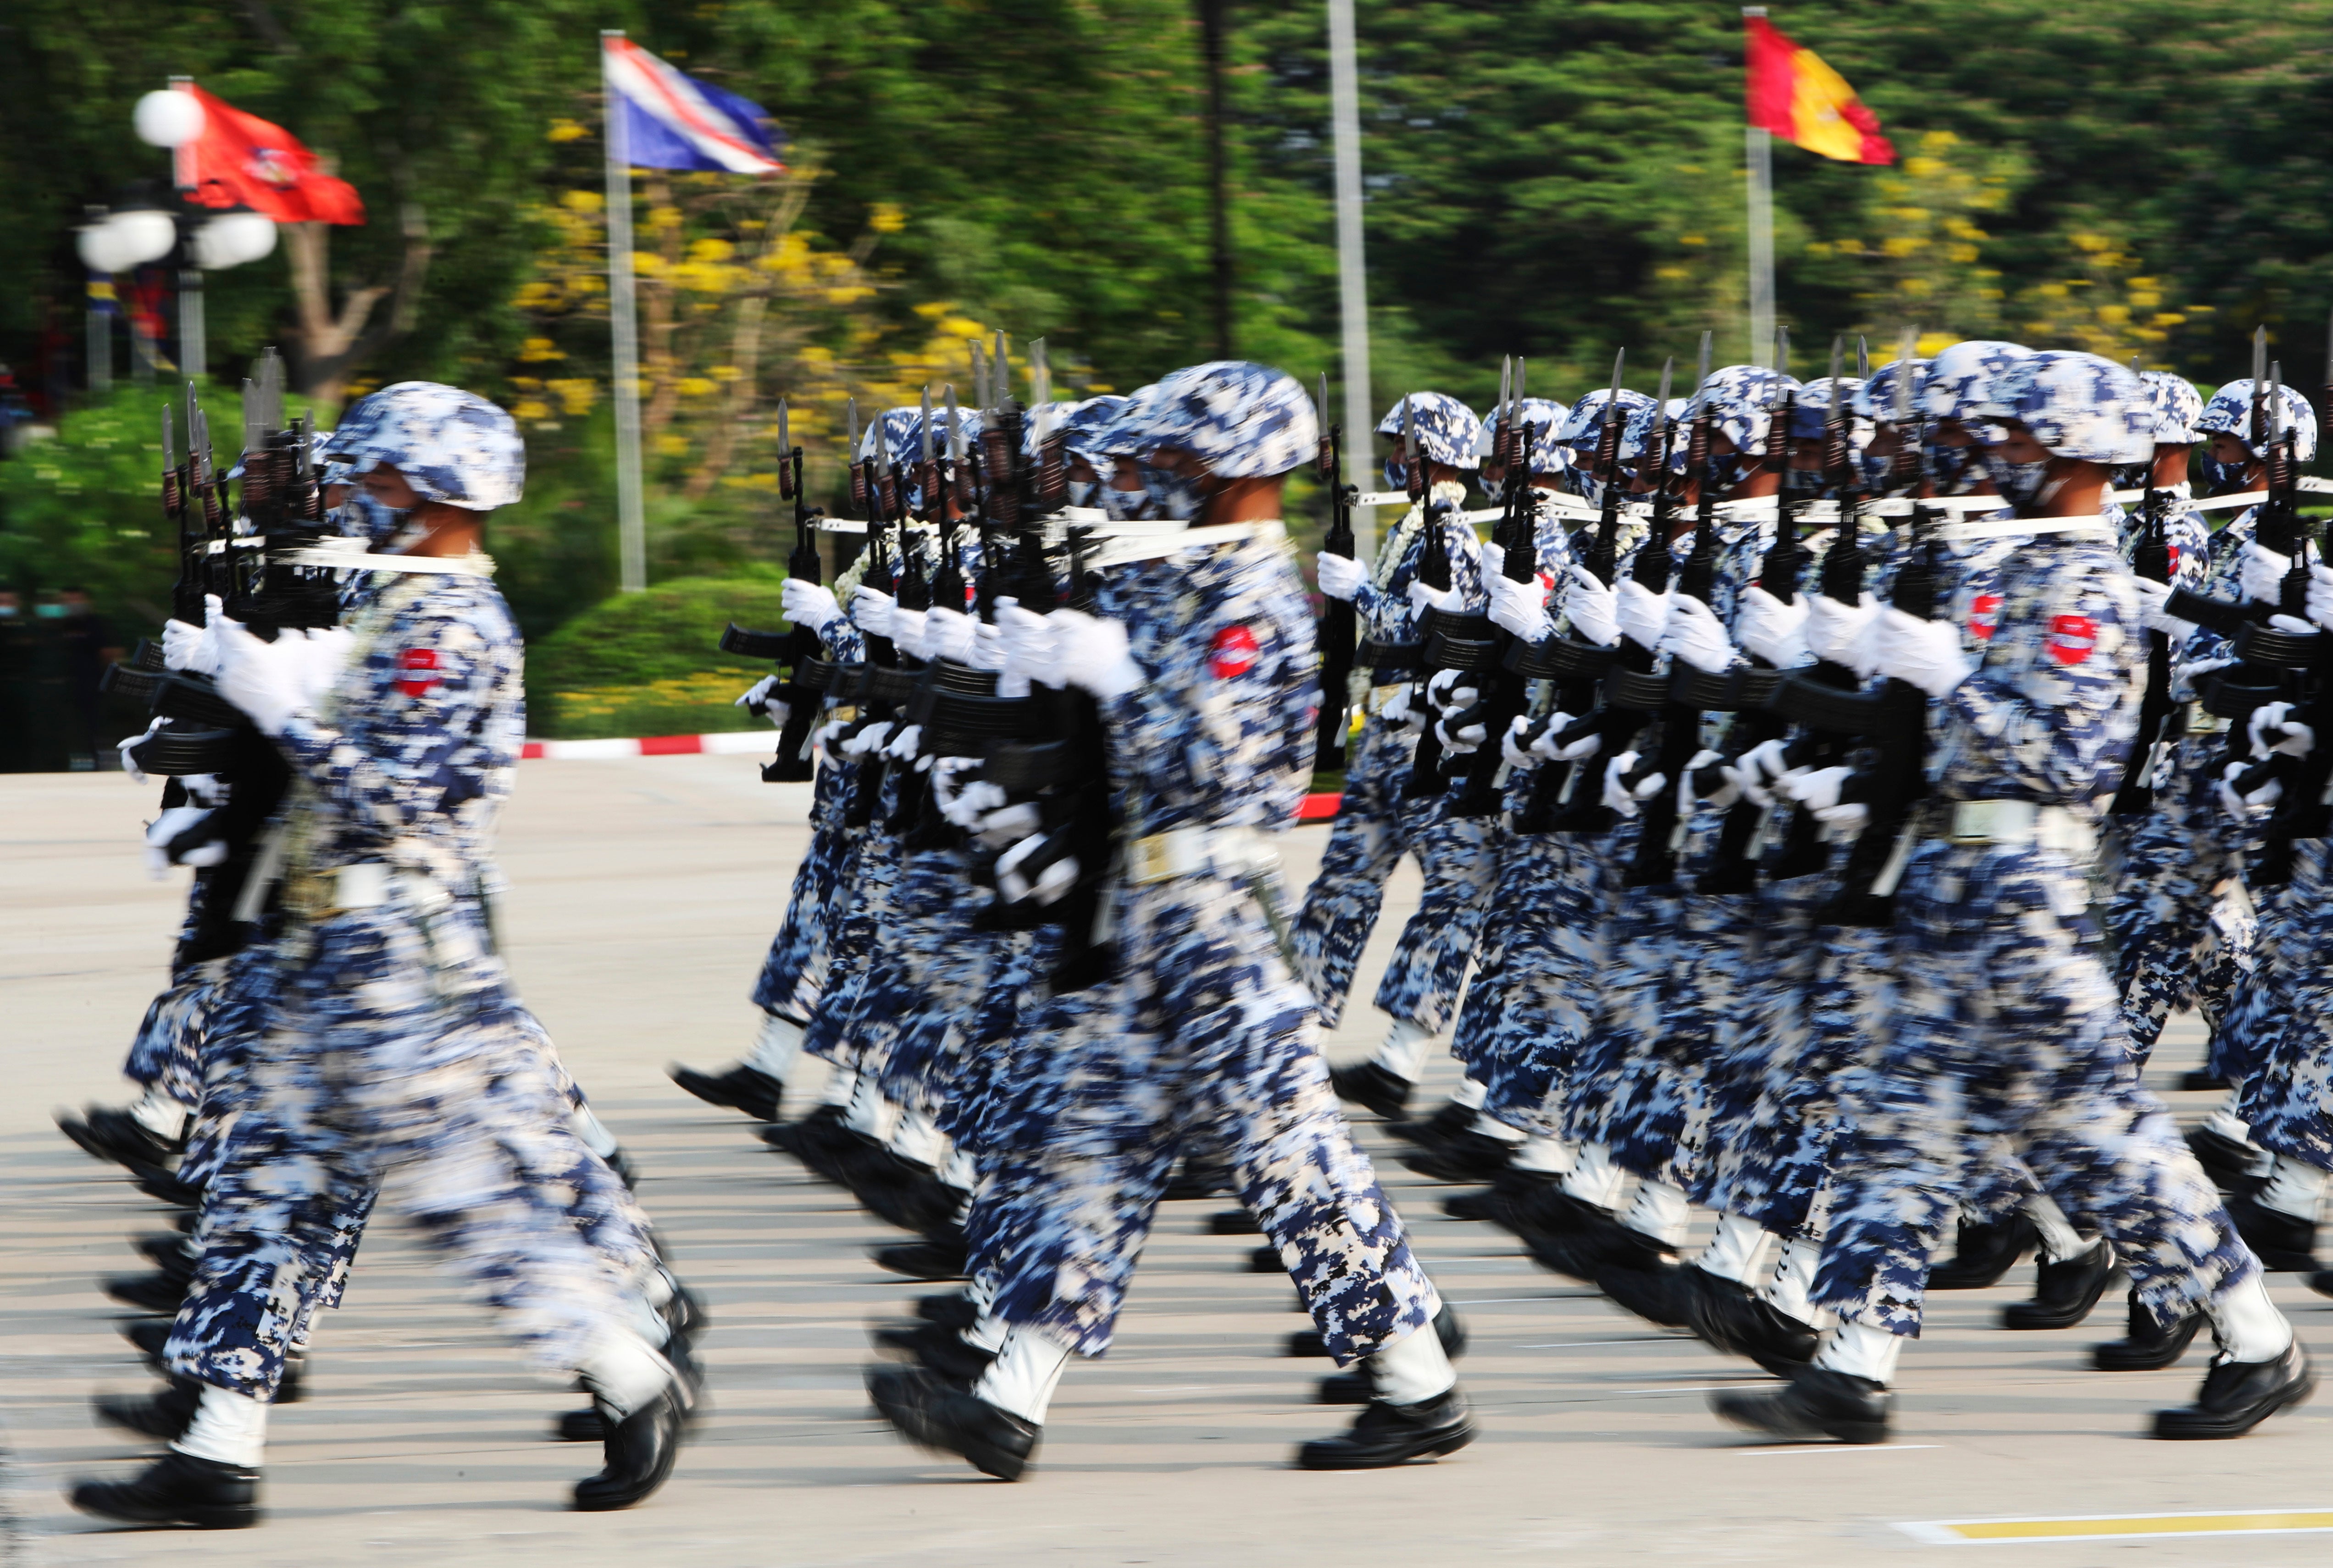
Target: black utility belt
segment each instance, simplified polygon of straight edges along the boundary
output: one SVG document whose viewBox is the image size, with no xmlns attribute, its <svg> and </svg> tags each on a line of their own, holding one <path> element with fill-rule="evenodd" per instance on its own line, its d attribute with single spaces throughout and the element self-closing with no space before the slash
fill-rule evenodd
<svg viewBox="0 0 2333 1568">
<path fill-rule="evenodd" d="M 1372 669 L 1373 684 L 1385 684 L 1415 674 L 1425 647 L 1422 641 L 1397 642 L 1370 639 L 1362 640 L 1356 651 L 1354 663 Z"/>
</svg>

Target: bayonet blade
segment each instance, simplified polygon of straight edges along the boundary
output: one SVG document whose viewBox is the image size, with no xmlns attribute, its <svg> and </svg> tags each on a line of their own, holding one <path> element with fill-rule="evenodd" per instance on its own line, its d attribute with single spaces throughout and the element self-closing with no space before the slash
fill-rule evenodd
<svg viewBox="0 0 2333 1568">
<path fill-rule="evenodd" d="M 870 428 L 873 443 L 873 454 L 878 476 L 888 478 L 891 473 L 891 464 L 888 445 L 885 416 L 879 413 L 871 420 Z"/>
<path fill-rule="evenodd" d="M 960 465 L 965 458 L 965 446 L 962 433 L 956 392 L 953 383 L 946 383 L 945 390 L 945 412 L 948 441 L 947 451 L 950 463 Z"/>
<path fill-rule="evenodd" d="M 1714 333 L 1705 329 L 1699 339 L 1695 401 L 1696 413 L 1704 392 L 1706 383 L 1710 376 Z"/>
<path fill-rule="evenodd" d="M 1898 361 L 1898 373 L 1893 399 L 1896 423 L 1900 428 L 1911 424 L 1913 390 L 1912 385 L 1918 331 L 1915 328 L 1906 330 Z"/>
<path fill-rule="evenodd" d="M 1046 351 L 1046 340 L 1042 336 L 1030 341 L 1030 370 L 1033 405 L 1039 411 L 1039 439 L 1042 439 L 1044 417 L 1042 411 L 1051 400 L 1051 380 Z"/>
<path fill-rule="evenodd" d="M 1833 401 L 1837 400 L 1838 384 L 1841 370 L 1844 348 L 1844 334 L 1835 334 L 1831 349 L 1828 376 L 1831 385 Z"/>
<path fill-rule="evenodd" d="M 1778 325 L 1776 329 L 1776 371 L 1779 377 L 1787 377 L 1789 373 L 1790 351 L 1790 334 L 1787 325 Z"/>
<path fill-rule="evenodd" d="M 782 460 L 790 457 L 792 448 L 790 434 L 789 411 L 788 400 L 782 397 L 779 404 L 777 428 Z"/>
<path fill-rule="evenodd" d="M 846 410 L 848 439 L 847 450 L 849 462 L 855 463 L 859 461 L 859 448 L 860 442 L 860 430 L 857 400 L 855 396 L 847 399 Z"/>
<path fill-rule="evenodd" d="M 932 399 L 929 385 L 926 384 L 922 389 L 920 409 L 920 459 L 927 467 L 935 462 L 936 453 L 931 424 Z"/>
<path fill-rule="evenodd" d="M 1672 382 L 1675 361 L 1672 355 L 1665 360 L 1659 381 L 1659 388 L 1656 401 L 1655 418 L 1658 419 L 1666 417 Z"/>
</svg>

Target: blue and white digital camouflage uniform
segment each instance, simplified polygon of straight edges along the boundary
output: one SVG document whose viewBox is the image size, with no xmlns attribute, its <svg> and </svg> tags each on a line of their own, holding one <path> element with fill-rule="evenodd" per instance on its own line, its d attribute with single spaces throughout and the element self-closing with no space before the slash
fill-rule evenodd
<svg viewBox="0 0 2333 1568">
<path fill-rule="evenodd" d="M 1349 1136 L 1316 1044 L 1311 1001 L 1278 951 L 1258 889 L 1278 884 L 1259 851 L 1293 822 L 1311 767 L 1319 687 L 1312 629 L 1301 580 L 1275 527 L 1255 536 L 1111 568 L 1095 609 L 1125 627 L 1140 683 L 1100 702 L 1129 836 L 1139 842 L 1168 832 L 1205 834 L 1205 869 L 1118 881 L 1109 891 L 1118 964 L 1113 981 L 1053 999 L 1032 1019 L 1022 1074 L 995 1136 L 1036 1167 L 1021 1198 L 1032 1213 L 1009 1231 L 995 1313 L 1008 1323 L 1034 1325 L 1086 1355 L 1105 1350 L 1157 1200 L 1176 1154 L 1200 1141 L 1227 1154 L 1237 1196 L 1277 1248 L 1339 1363 L 1368 1354 L 1429 1321 L 1437 1302 L 1368 1163 Z M 1188 451 L 1220 476 L 1283 474 L 1311 457 L 1315 431 L 1309 403 L 1293 381 L 1257 366 L 1222 362 L 1167 377 L 1147 417 L 1154 444 Z"/>
<path fill-rule="evenodd" d="M 543 1179 L 554 1170 L 606 1168 L 575 1133 L 561 1081 L 541 1052 L 511 1047 L 512 996 L 488 927 L 492 831 L 523 731 L 519 637 L 500 596 L 477 571 L 376 576 L 353 610 L 351 657 L 328 695 L 291 715 L 278 741 L 295 774 L 284 822 L 284 929 L 274 944 L 271 1005 L 251 1061 L 252 1110 L 282 1130 L 282 1157 L 246 1167 L 242 1183 L 212 1182 L 204 1229 L 244 1240 L 199 1265 L 168 1348 L 174 1371 L 265 1399 L 302 1310 L 291 1300 L 322 1286 L 313 1268 L 382 1176 L 395 1173 L 398 1202 L 496 1307 L 539 1366 L 568 1373 L 590 1366 L 616 1346 L 645 1347 L 655 1319 L 637 1279 L 577 1227 L 573 1188 Z M 517 432 L 502 410 L 456 389 L 405 382 L 374 396 L 346 447 L 360 470 L 391 464 L 424 498 L 485 512 L 516 499 L 523 465 Z M 403 520 L 389 513 L 373 532 L 390 538 Z"/>
<path fill-rule="evenodd" d="M 1976 839 L 1934 838 L 1915 851 L 1897 895 L 1895 1010 L 1879 1054 L 1852 1095 L 1849 1129 L 1834 1151 L 1834 1215 L 1814 1295 L 1848 1323 L 1916 1336 L 1928 1263 L 1968 1172 L 1995 1142 L 2008 1146 L 2070 1217 L 2105 1232 L 2133 1275 L 2137 1298 L 2166 1325 L 2258 1269 L 2162 1105 L 2136 1084 L 2079 857 L 2064 847 L 2094 824 L 2118 776 L 2136 724 L 2139 600 L 2112 541 L 2079 531 L 2041 534 L 2003 568 L 1996 621 L 1981 662 L 1938 705 L 1929 768 L 1935 811 L 1974 801 L 2036 807 L 2046 831 Z M 2101 464 L 2136 462 L 2151 452 L 2151 412 L 2136 376 L 2096 356 L 2043 352 L 2003 370 L 1978 410 L 1984 418 L 2021 421 L 2052 452 Z"/>
<path fill-rule="evenodd" d="M 1405 852 L 1416 857 L 1425 881 L 1418 909 L 1406 924 L 1375 998 L 1376 1006 L 1433 1034 L 1453 1017 L 1495 871 L 1490 818 L 1450 819 L 1442 814 L 1440 791 L 1413 797 L 1407 793 L 1418 736 L 1415 725 L 1392 722 L 1381 710 L 1396 693 L 1413 687 L 1413 671 L 1389 672 L 1373 689 L 1349 754 L 1342 800 L 1320 870 L 1292 928 L 1295 960 L 1328 1027 L 1340 1019 L 1360 956 L 1381 907 L 1385 881 Z M 1432 527 L 1438 529 L 1450 563 L 1451 588 L 1473 614 L 1484 605 L 1478 537 L 1460 515 L 1464 486 L 1447 481 L 1432 486 L 1424 515 L 1415 507 L 1386 535 L 1371 575 L 1352 599 L 1364 637 L 1379 644 L 1416 644 L 1420 613 L 1409 598 Z M 1430 462 L 1461 469 L 1477 467 L 1481 424 L 1464 406 L 1441 393 L 1420 393 L 1407 399 L 1416 443 Z M 1378 432 L 1399 435 L 1402 407 L 1397 404 Z M 1430 719 L 1430 711 L 1412 689 L 1416 712 Z"/>
</svg>

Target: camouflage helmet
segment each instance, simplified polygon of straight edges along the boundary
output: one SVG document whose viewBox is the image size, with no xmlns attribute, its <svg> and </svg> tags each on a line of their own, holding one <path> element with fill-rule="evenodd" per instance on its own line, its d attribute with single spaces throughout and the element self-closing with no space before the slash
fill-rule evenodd
<svg viewBox="0 0 2333 1568">
<path fill-rule="evenodd" d="M 515 504 L 523 495 L 525 464 L 524 444 L 510 413 L 475 393 L 440 383 L 407 381 L 383 388 L 351 406 L 324 448 L 325 458 L 345 462 L 351 476 L 392 467 L 423 499 L 466 510 L 485 512 Z"/>
<path fill-rule="evenodd" d="M 2220 386 L 2194 424 L 2198 439 L 2220 433 L 2231 433 L 2243 441 L 2255 458 L 2266 458 L 2265 446 L 2252 442 L 2251 404 L 2254 382 L 2248 378 Z M 2318 420 L 2308 399 L 2288 384 L 2281 387 L 2282 425 L 2293 430 L 2293 460 L 2305 463 L 2314 460 L 2319 442 Z M 2272 423 L 2276 413 L 2269 410 Z"/>
<path fill-rule="evenodd" d="M 1672 398 L 1666 405 L 1657 405 L 1650 399 L 1627 414 L 1619 446 L 1619 459 L 1626 463 L 1638 463 L 1649 451 L 1657 420 L 1675 421 L 1677 428 L 1672 435 L 1666 465 L 1669 471 L 1681 476 L 1685 470 L 1688 442 L 1686 428 L 1693 400 L 1688 398 Z"/>
<path fill-rule="evenodd" d="M 2203 400 L 2198 389 L 2187 380 L 2169 371 L 2142 370 L 2139 377 L 2150 390 L 2155 419 L 2154 440 L 2157 446 L 2194 444 L 2199 438 L 2198 424 L 2203 410 Z"/>
<path fill-rule="evenodd" d="M 1742 363 L 1715 370 L 1695 395 L 1710 403 L 1713 434 L 1724 436 L 1743 456 L 1763 456 L 1772 415 L 1785 392 L 1797 392 L 1800 382 L 1771 369 Z"/>
<path fill-rule="evenodd" d="M 1405 403 L 1417 445 L 1431 463 L 1460 469 L 1478 468 L 1483 422 L 1460 400 L 1443 392 L 1416 392 L 1397 402 L 1377 428 L 1377 434 L 1397 438 L 1403 434 Z"/>
<path fill-rule="evenodd" d="M 1895 424 L 1898 381 L 1908 373 L 1910 380 L 1910 407 L 1915 418 L 1922 409 L 1921 398 L 1931 361 L 1917 358 L 1908 361 L 1898 360 L 1875 369 L 1856 390 L 1853 404 L 1855 415 L 1877 424 Z"/>
<path fill-rule="evenodd" d="M 1970 424 L 1977 404 L 1984 398 L 1990 380 L 2031 351 L 2011 342 L 1989 340 L 1968 340 L 1950 345 L 1930 361 L 1919 394 L 1923 412 L 1932 419 L 1950 418 L 1965 425 Z M 1996 443 L 2003 433 L 1997 428 L 1972 431 L 1980 440 Z"/>
<path fill-rule="evenodd" d="M 1216 361 L 1176 370 L 1157 382 L 1143 416 L 1144 448 L 1174 447 L 1195 456 L 1212 476 L 1229 478 L 1277 476 L 1314 460 L 1320 429 L 1311 400 L 1294 379 L 1284 372 L 1251 361 Z"/>
<path fill-rule="evenodd" d="M 2141 464 L 2153 458 L 2155 415 L 2151 392 L 2135 371 L 2101 356 L 2070 350 L 2030 353 L 1988 378 L 1986 393 L 1971 412 L 1992 423 L 2018 422 L 2054 456 L 2108 465 Z"/>
<path fill-rule="evenodd" d="M 1616 398 L 1609 389 L 1597 389 L 1582 396 L 1570 409 L 1555 438 L 1579 454 L 1591 456 L 1600 436 L 1605 405 Z M 1624 388 L 1616 394 L 1624 442 L 1627 425 L 1639 411 L 1653 409 L 1655 400 L 1648 395 Z"/>
<path fill-rule="evenodd" d="M 1109 460 L 1100 449 L 1104 437 L 1129 399 L 1118 395 L 1099 395 L 1072 403 L 1056 406 L 1064 411 L 1052 415 L 1053 428 L 1064 437 L 1064 449 L 1073 457 L 1080 457 L 1099 468 Z"/>
<path fill-rule="evenodd" d="M 1791 434 L 1794 443 L 1803 444 L 1821 441 L 1827 436 L 1829 414 L 1835 404 L 1843 399 L 1848 408 L 1848 436 L 1851 450 L 1868 445 L 1875 431 L 1871 421 L 1853 412 L 1865 383 L 1853 377 L 1830 378 L 1823 377 L 1801 384 L 1794 400 Z"/>
</svg>

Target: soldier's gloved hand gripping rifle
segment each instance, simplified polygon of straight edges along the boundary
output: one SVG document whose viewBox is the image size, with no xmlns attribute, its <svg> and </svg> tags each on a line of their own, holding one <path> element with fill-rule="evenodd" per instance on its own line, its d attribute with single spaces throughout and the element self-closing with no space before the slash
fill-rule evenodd
<svg viewBox="0 0 2333 1568">
<path fill-rule="evenodd" d="M 1357 616 L 1351 601 L 1326 596 L 1315 632 L 1321 661 L 1321 693 L 1314 765 L 1315 772 L 1344 768 L 1350 704 L 1349 689 L 1356 649 Z M 1321 373 L 1315 416 L 1320 431 L 1316 470 L 1330 496 L 1330 520 L 1322 542 L 1322 553 L 1352 560 L 1356 545 L 1351 515 L 1359 488 L 1345 482 L 1340 469 L 1342 426 L 1329 423 L 1327 376 Z"/>
<path fill-rule="evenodd" d="M 1491 627 L 1491 662 L 1477 677 L 1486 687 L 1474 707 L 1445 720 L 1451 731 L 1480 725 L 1485 738 L 1474 753 L 1463 789 L 1446 810 L 1454 817 L 1476 817 L 1497 812 L 1502 804 L 1503 741 L 1515 719 L 1527 712 L 1531 678 L 1517 669 L 1517 640 L 1503 628 Z M 1530 483 L 1529 440 L 1521 418 L 1526 368 L 1519 357 L 1513 362 L 1512 386 L 1493 428 L 1494 447 L 1503 462 L 1502 515 L 1496 532 L 1503 578 L 1512 583 L 1531 583 L 1537 577 L 1537 506 Z"/>
<path fill-rule="evenodd" d="M 827 690 L 821 679 L 813 685 L 810 677 L 824 675 L 823 645 L 816 631 L 797 624 L 782 634 L 743 629 L 733 621 L 726 627 L 718 644 L 724 651 L 779 661 L 787 667 L 787 681 L 772 692 L 769 698 L 785 704 L 787 716 L 782 727 L 774 757 L 760 770 L 764 782 L 801 782 L 814 777 L 815 763 L 809 754 L 809 739 L 820 718 L 821 700 Z M 782 399 L 778 413 L 780 499 L 792 502 L 794 516 L 794 544 L 788 559 L 787 576 L 814 585 L 821 583 L 821 569 L 816 537 L 817 509 L 809 505 L 803 487 L 803 449 L 791 440 L 789 403 Z"/>
</svg>

